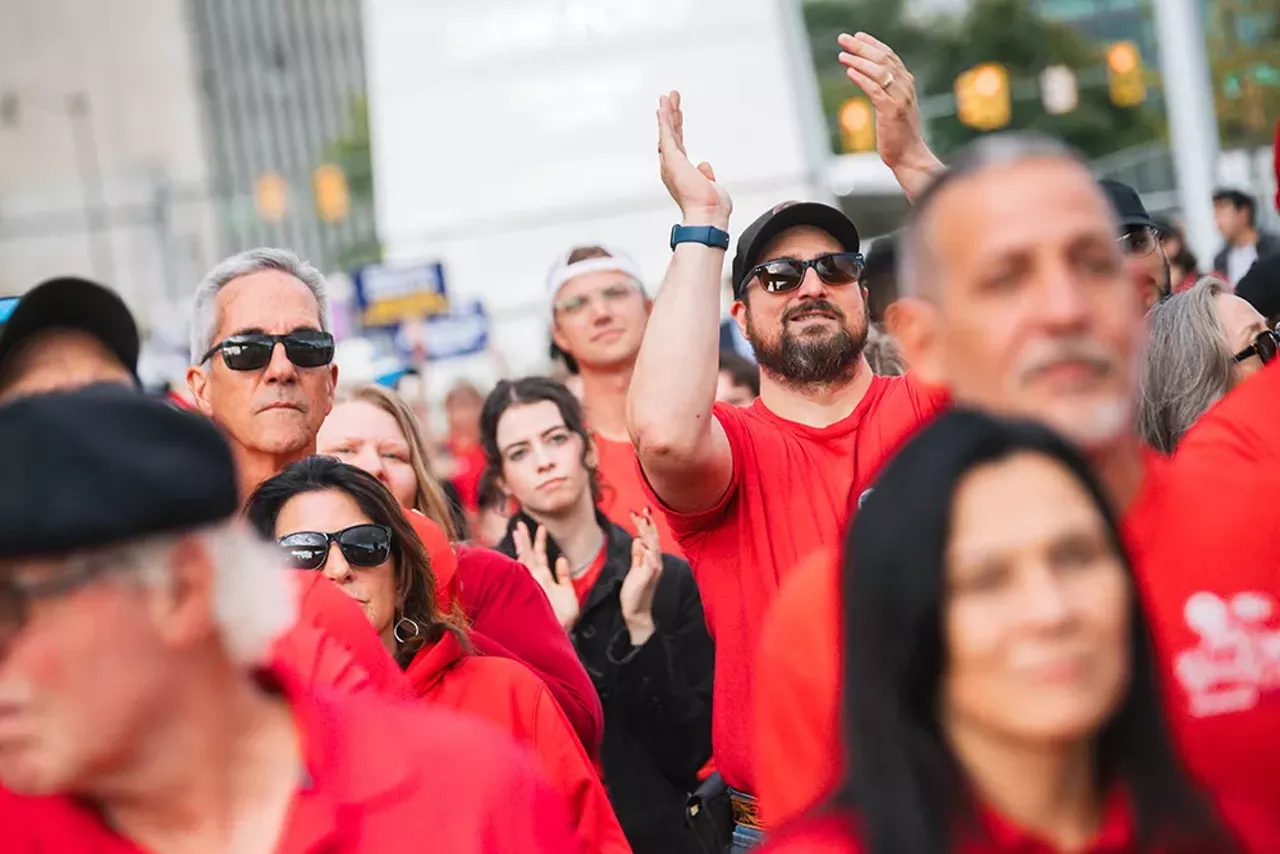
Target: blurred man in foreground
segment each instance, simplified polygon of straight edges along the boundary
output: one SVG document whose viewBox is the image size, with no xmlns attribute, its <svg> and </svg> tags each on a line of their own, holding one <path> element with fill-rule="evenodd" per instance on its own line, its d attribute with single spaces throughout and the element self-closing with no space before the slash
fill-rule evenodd
<svg viewBox="0 0 1280 854">
<path fill-rule="evenodd" d="M 429 839 L 433 851 L 569 851 L 574 845 L 564 809 L 525 755 L 488 727 L 373 697 L 335 697 L 304 689 L 287 667 L 267 665 L 272 640 L 294 619 L 289 579 L 234 520 L 240 505 L 231 452 L 208 421 L 121 389 L 105 387 L 35 396 L 0 407 L 0 444 L 20 447 L 0 484 L 0 783 L 18 797 L 3 796 L 5 851 L 95 851 L 130 845 L 153 851 L 283 851 L 384 852 Z M 67 800 L 23 796 L 69 796 Z"/>
</svg>

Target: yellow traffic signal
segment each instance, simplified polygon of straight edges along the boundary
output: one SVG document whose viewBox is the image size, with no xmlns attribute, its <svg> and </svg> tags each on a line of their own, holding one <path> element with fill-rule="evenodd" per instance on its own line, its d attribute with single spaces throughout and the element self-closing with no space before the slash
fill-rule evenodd
<svg viewBox="0 0 1280 854">
<path fill-rule="evenodd" d="M 1144 102 L 1147 92 L 1144 69 L 1140 52 L 1136 44 L 1130 40 L 1112 43 L 1107 52 L 1107 68 L 1110 100 L 1118 107 L 1134 107 Z"/>
<path fill-rule="evenodd" d="M 986 63 L 974 67 L 960 75 L 956 82 L 957 116 L 962 123 L 977 130 L 990 131 L 1007 126 L 1011 119 L 1011 100 L 1007 69 L 996 63 Z"/>
<path fill-rule="evenodd" d="M 869 101 L 859 98 L 854 98 L 845 102 L 839 113 L 839 120 L 843 150 L 848 153 L 870 152 L 875 150 L 876 144 L 874 117 Z"/>
<path fill-rule="evenodd" d="M 256 180 L 254 190 L 255 205 L 260 217 L 267 222 L 281 222 L 285 217 L 288 210 L 288 189 L 284 178 L 277 173 L 265 173 Z"/>
<path fill-rule="evenodd" d="M 348 216 L 350 209 L 350 195 L 345 175 L 339 167 L 331 164 L 325 164 L 318 167 L 313 174 L 313 188 L 317 213 L 323 221 L 332 223 L 340 221 Z"/>
</svg>

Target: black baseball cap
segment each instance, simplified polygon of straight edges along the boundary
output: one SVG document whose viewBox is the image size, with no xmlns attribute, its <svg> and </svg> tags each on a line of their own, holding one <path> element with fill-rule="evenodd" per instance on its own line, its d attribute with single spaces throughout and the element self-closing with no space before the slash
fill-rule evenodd
<svg viewBox="0 0 1280 854">
<path fill-rule="evenodd" d="M 1163 233 L 1168 229 L 1161 223 L 1151 218 L 1137 192 L 1131 186 L 1109 179 L 1098 181 L 1118 217 L 1121 228 L 1146 227 L 1153 228 Z"/>
<path fill-rule="evenodd" d="M 140 340 L 137 325 L 127 306 L 115 292 L 104 286 L 83 278 L 62 277 L 44 281 L 22 296 L 0 332 L 0 368 L 8 360 L 20 342 L 39 332 L 57 328 L 73 329 L 85 332 L 100 340 L 132 374 L 136 376 L 140 350 Z"/>
<path fill-rule="evenodd" d="M 739 237 L 732 270 L 732 285 L 735 299 L 741 299 L 746 285 L 746 276 L 760 261 L 760 255 L 768 243 L 785 230 L 798 226 L 813 226 L 831 235 L 849 252 L 858 252 L 860 245 L 860 236 L 852 221 L 838 208 L 815 202 L 788 201 L 777 205 L 754 221 Z"/>
<path fill-rule="evenodd" d="M 0 558 L 53 556 L 161 534 L 177 533 L 233 518 L 239 509 L 238 486 L 230 447 L 210 420 L 115 384 L 103 384 L 72 391 L 35 395 L 0 405 L 0 445 L 11 449 L 0 484 Z"/>
</svg>

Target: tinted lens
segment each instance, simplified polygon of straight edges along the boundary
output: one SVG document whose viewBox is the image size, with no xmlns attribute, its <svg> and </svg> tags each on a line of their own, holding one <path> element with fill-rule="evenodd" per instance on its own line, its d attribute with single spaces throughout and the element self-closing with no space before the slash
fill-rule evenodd
<svg viewBox="0 0 1280 854">
<path fill-rule="evenodd" d="M 781 259 L 759 266 L 756 273 L 763 289 L 770 293 L 783 293 L 798 288 L 802 280 L 804 271 L 798 263 L 789 260 Z"/>
<path fill-rule="evenodd" d="M 299 331 L 288 335 L 283 340 L 287 357 L 296 366 L 306 368 L 319 367 L 330 363 L 334 355 L 334 339 L 329 333 L 314 331 Z"/>
<path fill-rule="evenodd" d="M 337 541 L 346 560 L 352 565 L 365 567 L 376 566 L 386 561 L 389 557 L 391 536 L 389 529 L 378 525 L 359 525 L 346 529 L 338 534 Z"/>
<path fill-rule="evenodd" d="M 828 284 L 835 285 L 846 285 L 859 281 L 862 273 L 862 260 L 856 253 L 839 253 L 819 258 L 814 261 L 814 268 L 822 280 Z"/>
<path fill-rule="evenodd" d="M 270 361 L 273 345 L 272 340 L 253 336 L 238 336 L 227 339 L 220 348 L 224 362 L 229 369 L 236 371 L 250 371 L 263 369 Z"/>
<path fill-rule="evenodd" d="M 1255 349 L 1262 363 L 1267 364 L 1275 357 L 1280 346 L 1280 337 L 1275 332 L 1269 331 L 1265 331 L 1257 336 L 1255 340 Z"/>
<path fill-rule="evenodd" d="M 323 534 L 312 532 L 300 532 L 280 538 L 278 542 L 283 549 L 289 566 L 298 569 L 315 570 L 323 566 L 327 559 L 329 545 L 328 538 Z"/>
</svg>

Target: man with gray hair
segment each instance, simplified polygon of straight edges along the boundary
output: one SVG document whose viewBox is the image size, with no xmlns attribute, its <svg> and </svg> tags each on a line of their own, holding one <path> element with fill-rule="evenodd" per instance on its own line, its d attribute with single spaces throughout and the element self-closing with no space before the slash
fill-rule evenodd
<svg viewBox="0 0 1280 854">
<path fill-rule="evenodd" d="M 290 580 L 236 519 L 240 501 L 229 448 L 209 421 L 124 389 L 105 386 L 29 397 L 0 407 L 0 444 L 24 449 L 8 463 L 0 490 L 0 814 L 6 851 L 280 851 L 385 852 L 418 838 L 450 851 L 568 851 L 574 844 L 564 808 L 527 756 L 496 730 L 418 705 L 311 690 L 290 669 L 272 661 L 272 643 L 294 618 Z"/>
<path fill-rule="evenodd" d="M 298 459 L 314 454 L 317 432 L 331 409 L 337 377 L 328 294 L 323 275 L 286 249 L 259 248 L 236 254 L 217 265 L 199 282 L 194 299 L 191 324 L 191 365 L 186 377 L 198 410 L 219 424 L 231 442 L 240 479 L 241 497 L 246 498 L 258 484 Z"/>
</svg>

